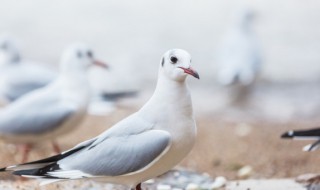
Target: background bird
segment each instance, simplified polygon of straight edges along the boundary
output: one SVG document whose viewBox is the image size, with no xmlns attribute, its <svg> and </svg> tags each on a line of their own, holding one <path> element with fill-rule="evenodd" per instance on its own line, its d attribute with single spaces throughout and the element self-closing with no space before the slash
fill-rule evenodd
<svg viewBox="0 0 320 190">
<path fill-rule="evenodd" d="M 252 23 L 254 16 L 253 11 L 247 8 L 243 8 L 236 12 L 234 22 L 231 28 L 227 32 L 223 38 L 222 43 L 218 51 L 217 63 L 219 64 L 218 81 L 221 85 L 229 86 L 234 89 L 230 94 L 234 96 L 235 101 L 241 101 L 247 96 L 250 89 L 254 83 L 258 75 L 261 68 L 261 56 L 259 47 L 254 33 L 252 29 Z"/>
<path fill-rule="evenodd" d="M 319 149 L 320 145 L 320 128 L 312 128 L 314 129 L 301 130 L 297 130 L 289 131 L 281 135 L 281 138 L 291 139 L 298 140 L 316 140 L 314 143 L 307 145 L 302 149 L 305 151 L 313 151 Z"/>
<path fill-rule="evenodd" d="M 45 86 L 54 80 L 57 76 L 56 72 L 39 64 L 33 62 L 27 61 L 23 59 L 16 44 L 12 38 L 8 36 L 4 35 L 0 37 L 0 95 L 4 101 L 9 102 L 14 101 L 24 95 L 36 89 L 41 88 Z"/>
<path fill-rule="evenodd" d="M 190 67 L 191 57 L 186 51 L 178 49 L 173 49 L 165 53 L 160 63 L 157 86 L 153 95 L 149 101 L 137 112 L 114 125 L 114 126 L 97 137 L 81 143 L 72 149 L 61 154 L 41 160 L 11 167 L 3 168 L 2 171 L 9 170 L 14 170 L 14 174 L 32 178 L 51 179 L 49 182 L 71 179 L 85 179 L 92 178 L 96 180 L 126 185 L 132 188 L 140 189 L 141 182 L 157 176 L 166 172 L 180 162 L 190 151 L 195 143 L 196 135 L 196 125 L 193 115 L 192 104 L 189 90 L 185 81 L 188 74 L 198 78 L 198 73 Z"/>
<path fill-rule="evenodd" d="M 23 144 L 23 157 L 22 162 L 27 161 L 27 157 L 30 149 L 34 144 L 39 144 L 45 141 L 52 141 L 55 152 L 61 152 L 58 146 L 53 140 L 60 135 L 66 134 L 76 128 L 85 116 L 90 97 L 90 89 L 88 81 L 86 77 L 86 71 L 91 65 L 96 64 L 106 67 L 103 63 L 96 61 L 90 48 L 83 44 L 76 44 L 71 46 L 64 52 L 60 65 L 60 75 L 51 83 L 45 87 L 38 89 L 27 94 L 3 109 L 0 113 L 0 138 L 13 143 Z"/>
</svg>

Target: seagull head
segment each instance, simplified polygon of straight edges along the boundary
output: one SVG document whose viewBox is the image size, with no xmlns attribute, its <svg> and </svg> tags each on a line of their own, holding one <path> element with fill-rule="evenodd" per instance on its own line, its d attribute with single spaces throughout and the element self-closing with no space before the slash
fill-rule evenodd
<svg viewBox="0 0 320 190">
<path fill-rule="evenodd" d="M 73 72 L 84 72 L 91 66 L 96 65 L 104 68 L 108 68 L 108 65 L 96 59 L 92 50 L 88 46 L 84 44 L 78 43 L 79 44 L 74 44 L 68 47 L 64 52 L 62 58 L 61 65 L 61 69 L 62 71 Z"/>
<path fill-rule="evenodd" d="M 18 63 L 20 60 L 20 56 L 19 51 L 14 41 L 11 37 L 6 35 L 2 35 L 0 38 L 0 64 L 11 64 Z"/>
<path fill-rule="evenodd" d="M 168 51 L 163 55 L 163 56 L 161 60 L 160 67 L 161 73 L 173 80 L 178 81 L 184 81 L 188 75 L 190 75 L 198 79 L 200 78 L 198 73 L 191 67 L 191 58 L 190 54 L 186 51 L 181 49 L 173 49 Z"/>
</svg>

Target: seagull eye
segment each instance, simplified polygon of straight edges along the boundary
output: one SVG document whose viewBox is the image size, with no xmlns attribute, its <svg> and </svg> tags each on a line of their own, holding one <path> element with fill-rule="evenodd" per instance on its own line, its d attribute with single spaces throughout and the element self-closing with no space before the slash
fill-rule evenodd
<svg viewBox="0 0 320 190">
<path fill-rule="evenodd" d="M 87 54 L 88 57 L 92 58 L 93 57 L 93 53 L 90 51 L 88 51 Z"/>
<path fill-rule="evenodd" d="M 173 64 L 177 63 L 178 59 L 176 57 L 172 56 L 170 59 L 170 60 Z"/>
<path fill-rule="evenodd" d="M 77 53 L 77 57 L 80 58 L 82 57 L 82 54 L 79 50 Z"/>
</svg>

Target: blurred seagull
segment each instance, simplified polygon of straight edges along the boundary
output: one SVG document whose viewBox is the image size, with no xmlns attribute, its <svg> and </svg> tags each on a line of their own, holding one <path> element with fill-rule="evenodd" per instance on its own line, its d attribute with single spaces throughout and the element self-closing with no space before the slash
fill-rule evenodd
<svg viewBox="0 0 320 190">
<path fill-rule="evenodd" d="M 141 182 L 148 180 L 164 173 L 180 162 L 190 151 L 195 143 L 196 135 L 196 125 L 193 115 L 192 104 L 189 90 L 185 81 L 188 74 L 198 78 L 198 73 L 190 67 L 191 61 L 191 57 L 186 51 L 179 49 L 173 49 L 165 53 L 160 63 L 157 86 L 153 95 L 149 101 L 137 112 L 121 121 L 97 137 L 79 144 L 73 148 L 61 154 L 41 160 L 20 165 L 13 166 L 1 169 L 2 171 L 13 170 L 13 174 L 33 178 L 48 179 L 43 184 L 64 180 L 73 179 L 86 179 L 91 178 L 99 181 L 126 185 L 132 188 L 141 189 Z"/>
<path fill-rule="evenodd" d="M 242 9 L 237 15 L 236 23 L 234 25 L 225 36 L 222 46 L 219 52 L 218 62 L 221 68 L 218 74 L 218 81 L 223 85 L 230 85 L 234 84 L 236 85 L 247 86 L 253 83 L 260 69 L 261 63 L 261 59 L 256 39 L 253 32 L 251 28 L 251 24 L 253 19 L 253 12 L 248 9 Z"/>
<path fill-rule="evenodd" d="M 87 105 L 90 97 L 90 89 L 88 81 L 86 77 L 86 72 L 89 66 L 96 64 L 106 67 L 103 63 L 96 61 L 90 48 L 83 44 L 75 44 L 66 49 L 63 55 L 60 66 L 60 76 L 47 86 L 34 91 L 27 94 L 3 109 L 0 113 L 0 139 L 19 144 L 23 144 L 23 157 L 22 162 L 27 162 L 28 154 L 33 144 L 40 143 L 47 140 L 51 140 L 54 148 L 55 152 L 60 152 L 58 145 L 53 141 L 57 137 L 67 133 L 74 129 L 82 120 L 86 114 Z"/>
<path fill-rule="evenodd" d="M 22 60 L 18 49 L 14 41 L 8 36 L 1 36 L 0 39 L 0 96 L 7 102 L 14 101 L 24 95 L 36 89 L 41 88 L 45 86 L 51 82 L 57 77 L 57 73 L 47 68 L 34 63 Z"/>
<path fill-rule="evenodd" d="M 126 77 L 124 80 L 123 75 L 126 74 L 122 71 L 128 69 L 121 67 L 119 64 L 118 67 L 114 68 L 111 70 L 105 70 L 101 68 L 96 67 L 89 70 L 88 75 L 90 84 L 92 88 L 93 94 L 90 105 L 88 111 L 90 115 L 105 115 L 112 112 L 119 107 L 118 103 L 122 100 L 136 97 L 138 93 L 136 86 L 135 81 L 129 78 L 133 77 Z"/>
<path fill-rule="evenodd" d="M 289 131 L 281 135 L 281 138 L 284 138 L 298 140 L 317 140 L 312 144 L 306 145 L 303 149 L 303 151 L 312 151 L 316 150 L 320 148 L 320 128 L 313 128 L 315 129 L 301 130 Z"/>
</svg>

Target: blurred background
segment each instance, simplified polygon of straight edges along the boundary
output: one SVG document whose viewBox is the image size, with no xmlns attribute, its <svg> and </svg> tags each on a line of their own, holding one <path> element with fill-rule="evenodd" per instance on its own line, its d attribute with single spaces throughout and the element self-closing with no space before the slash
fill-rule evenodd
<svg viewBox="0 0 320 190">
<path fill-rule="evenodd" d="M 198 141 L 193 151 L 183 162 L 181 166 L 208 173 L 212 176 L 223 175 L 230 179 L 240 178 L 238 171 L 245 166 L 251 167 L 250 177 L 294 177 L 300 174 L 319 171 L 318 163 L 320 159 L 316 152 L 302 152 L 301 150 L 305 143 L 280 140 L 280 136 L 285 130 L 315 127 L 320 124 L 320 22 L 320 3 L 315 0 L 304 1 L 294 0 L 243 1 L 229 0 L 205 0 L 201 1 L 183 0 L 168 0 L 156 1 L 138 0 L 134 1 L 92 0 L 45 1 L 41 0 L 18 1 L 14 0 L 1 0 L 0 13 L 0 32 L 8 34 L 14 37 L 24 58 L 28 60 L 35 60 L 41 64 L 47 64 L 57 71 L 61 54 L 65 47 L 74 42 L 84 42 L 90 45 L 99 59 L 107 61 L 111 67 L 110 71 L 100 73 L 106 80 L 102 87 L 108 91 L 139 90 L 138 96 L 120 102 L 119 107 L 106 116 L 89 116 L 78 131 L 67 137 L 62 137 L 62 149 L 70 148 L 80 141 L 95 136 L 142 106 L 152 94 L 156 83 L 158 67 L 162 54 L 169 49 L 178 48 L 187 50 L 192 56 L 193 67 L 200 73 L 200 81 L 188 78 L 193 99 L 194 110 L 199 129 Z M 236 27 L 241 10 L 248 10 L 252 13 L 251 32 L 255 37 L 256 46 L 259 50 L 260 69 L 254 82 L 250 83 L 250 90 L 240 104 L 230 101 L 230 94 L 236 93 L 227 85 L 221 85 L 217 79 L 221 65 L 219 56 L 227 34 Z M 34 159 L 49 155 L 50 151 L 42 147 L 32 155 Z M 16 155 L 10 154 L 6 159 L 8 163 L 13 163 Z M 7 150 L 2 147 L 1 154 L 5 154 Z"/>
</svg>

